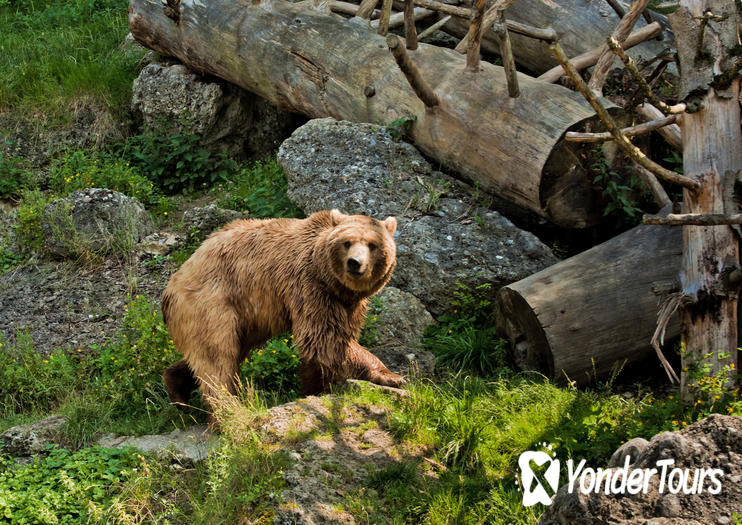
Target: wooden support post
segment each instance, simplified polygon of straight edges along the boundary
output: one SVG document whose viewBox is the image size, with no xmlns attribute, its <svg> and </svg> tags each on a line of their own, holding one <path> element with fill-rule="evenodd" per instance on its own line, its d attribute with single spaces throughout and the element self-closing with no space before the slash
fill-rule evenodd
<svg viewBox="0 0 742 525">
<path fill-rule="evenodd" d="M 505 22 L 504 11 L 500 10 L 497 14 L 497 18 L 494 27 L 495 32 L 499 38 L 501 55 L 506 75 L 509 96 L 516 99 L 520 94 L 515 63 L 508 30 Z"/>
<path fill-rule="evenodd" d="M 648 4 L 649 0 L 635 0 L 632 4 L 627 13 L 621 20 L 612 35 L 619 43 L 623 43 L 628 36 Z M 606 44 L 597 62 L 588 86 L 592 91 L 602 95 L 602 86 L 613 62 L 614 58 Z"/>
<path fill-rule="evenodd" d="M 439 99 L 422 77 L 419 70 L 410 59 L 405 49 L 401 44 L 400 39 L 395 35 L 387 35 L 387 44 L 394 57 L 397 64 L 405 76 L 408 82 L 419 99 L 429 108 L 439 105 Z"/>
<path fill-rule="evenodd" d="M 470 72 L 479 72 L 479 66 L 482 31 L 482 25 L 486 3 L 487 0 L 476 0 L 475 7 L 472 13 L 470 32 L 473 36 L 470 40 L 467 52 L 466 65 L 466 70 Z"/>
<path fill-rule="evenodd" d="M 381 12 L 377 33 L 382 36 L 386 36 L 388 32 L 389 28 L 389 23 L 393 4 L 393 0 L 383 0 Z"/>
<path fill-rule="evenodd" d="M 413 0 L 405 0 L 404 18 L 405 34 L 406 48 L 410 50 L 416 50 L 418 46 L 414 14 L 414 5 Z"/>
</svg>

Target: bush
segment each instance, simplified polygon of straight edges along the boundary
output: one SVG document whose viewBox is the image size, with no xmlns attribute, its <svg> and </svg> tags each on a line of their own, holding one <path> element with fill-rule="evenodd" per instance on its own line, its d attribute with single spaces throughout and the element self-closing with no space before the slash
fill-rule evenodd
<svg viewBox="0 0 742 525">
<path fill-rule="evenodd" d="M 24 190 L 22 193 L 21 203 L 18 209 L 18 221 L 15 227 L 15 231 L 18 241 L 18 245 L 25 254 L 41 251 L 44 243 L 42 231 L 42 214 L 45 207 L 51 199 L 38 190 Z"/>
<path fill-rule="evenodd" d="M 47 523 L 72 524 L 98 522 L 121 486 L 134 475 L 139 459 L 132 449 L 108 449 L 92 448 L 74 452 L 53 448 L 47 456 L 38 457 L 30 464 L 15 464 L 13 460 L 0 457 L 0 522 L 11 523 Z"/>
<path fill-rule="evenodd" d="M 0 408 L 0 417 L 10 417 L 19 413 L 48 412 L 54 409 L 61 401 L 67 397 L 78 381 L 80 367 L 77 359 L 62 351 L 56 351 L 46 357 L 36 351 L 31 333 L 20 331 L 16 335 L 16 345 L 10 345 L 0 337 Z"/>
<path fill-rule="evenodd" d="M 245 375 L 253 380 L 254 384 L 264 390 L 276 393 L 283 396 L 294 397 L 298 393 L 299 378 L 298 374 L 299 368 L 298 351 L 293 343 L 293 336 L 287 335 L 268 340 L 264 348 L 255 350 L 245 361 L 241 368 Z"/>
<path fill-rule="evenodd" d="M 100 399 L 110 399 L 113 403 L 113 416 L 130 415 L 140 415 L 152 409 L 158 410 L 167 404 L 167 395 L 161 380 L 161 376 L 165 368 L 177 361 L 180 357 L 176 351 L 160 312 L 144 296 L 137 296 L 127 304 L 121 332 L 100 348 L 95 348 L 98 352 L 89 365 L 90 370 L 89 377 Z"/>
<path fill-rule="evenodd" d="M 131 167 L 130 163 L 101 154 L 95 154 L 84 151 L 75 151 L 66 153 L 61 159 L 54 161 L 49 176 L 49 186 L 53 191 L 61 196 L 65 196 L 77 190 L 91 187 L 106 188 L 120 192 L 128 196 L 136 198 L 147 206 L 160 205 L 161 196 L 152 183 L 137 170 Z"/>
<path fill-rule="evenodd" d="M 17 199 L 24 187 L 24 171 L 18 168 L 18 163 L 13 159 L 8 159 L 0 152 L 0 199 Z"/>
<path fill-rule="evenodd" d="M 234 175 L 233 179 L 217 187 L 217 192 L 220 196 L 217 206 L 224 208 L 248 213 L 254 217 L 262 218 L 275 217 L 303 217 L 302 213 L 287 197 L 288 182 L 285 174 L 275 158 L 264 162 L 257 161 L 252 167 L 243 168 Z"/>
<path fill-rule="evenodd" d="M 215 155 L 201 147 L 199 135 L 189 132 L 187 122 L 180 122 L 183 132 L 171 132 L 163 125 L 150 129 L 144 134 L 136 135 L 120 146 L 121 155 L 140 170 L 152 183 L 162 190 L 170 194 L 185 190 L 192 191 L 203 186 L 209 186 L 226 180 L 234 169 L 234 163 L 224 155 Z"/>
</svg>

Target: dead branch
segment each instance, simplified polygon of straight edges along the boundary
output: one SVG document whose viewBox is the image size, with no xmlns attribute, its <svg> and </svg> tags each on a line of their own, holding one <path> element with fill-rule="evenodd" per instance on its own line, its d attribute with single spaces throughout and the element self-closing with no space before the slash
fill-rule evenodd
<svg viewBox="0 0 742 525">
<path fill-rule="evenodd" d="M 404 13 L 402 12 L 390 15 L 388 28 L 391 29 L 399 27 L 404 24 Z M 413 12 L 415 21 L 419 21 L 429 17 L 435 15 L 435 12 L 427 9 L 416 7 Z M 371 27 L 379 27 L 382 19 L 371 21 Z"/>
<path fill-rule="evenodd" d="M 628 36 L 623 45 L 624 49 L 628 49 L 662 34 L 663 29 L 659 23 L 654 22 L 633 32 Z M 575 68 L 579 70 L 595 65 L 603 49 L 602 45 L 601 47 L 588 51 L 570 59 Z M 562 75 L 564 75 L 564 71 L 560 65 L 558 65 L 536 78 L 551 83 L 557 82 Z"/>
<path fill-rule="evenodd" d="M 587 85 L 572 65 L 561 47 L 558 43 L 553 43 L 550 48 L 559 62 L 575 85 L 592 107 L 609 132 L 613 135 L 616 142 L 628 155 L 640 165 L 662 179 L 679 185 L 689 189 L 696 190 L 701 186 L 698 182 L 668 170 L 651 160 L 624 136 L 596 95 Z"/>
<path fill-rule="evenodd" d="M 375 10 L 378 0 L 362 0 L 357 12 L 355 16 L 366 19 L 370 19 L 371 15 Z"/>
<path fill-rule="evenodd" d="M 359 9 L 359 5 L 348 2 L 337 0 L 332 0 L 329 4 L 330 10 L 335 13 L 347 14 L 355 17 Z M 374 11 L 371 16 L 378 16 L 378 11 Z"/>
<path fill-rule="evenodd" d="M 379 20 L 377 34 L 382 36 L 386 36 L 388 32 L 389 28 L 391 13 L 393 5 L 393 0 L 383 0 L 382 8 L 381 13 Z"/>
<path fill-rule="evenodd" d="M 479 71 L 480 52 L 482 32 L 482 23 L 484 15 L 484 10 L 487 0 L 476 0 L 475 7 L 472 11 L 472 15 L 469 34 L 473 35 L 468 46 L 466 62 L 466 70 L 470 72 L 475 72 Z"/>
<path fill-rule="evenodd" d="M 406 0 L 404 10 L 404 18 L 405 40 L 406 48 L 410 50 L 416 50 L 418 46 L 414 15 L 414 7 L 413 0 Z"/>
<path fill-rule="evenodd" d="M 667 193 L 661 184 L 657 179 L 655 175 L 643 167 L 632 161 L 632 166 L 652 194 L 655 201 L 659 207 L 661 209 L 667 206 L 671 206 L 672 202 Z"/>
<path fill-rule="evenodd" d="M 626 39 L 635 25 L 650 0 L 635 0 L 631 5 L 626 15 L 621 20 L 614 31 L 612 35 L 619 43 L 623 43 Z M 597 62 L 588 86 L 593 91 L 602 94 L 602 86 L 613 62 L 614 58 L 607 45 L 605 45 Z"/>
<path fill-rule="evenodd" d="M 447 22 L 451 20 L 452 17 L 449 15 L 447 15 L 442 18 L 429 27 L 422 31 L 418 36 L 418 41 L 422 40 L 436 31 L 442 28 Z"/>
<path fill-rule="evenodd" d="M 484 15 L 483 27 L 487 28 L 493 25 L 497 18 L 497 13 L 508 7 L 512 2 L 512 0 L 500 0 L 488 8 Z M 464 54 L 467 52 L 471 35 L 470 30 L 460 41 L 455 48 L 457 52 Z"/>
<path fill-rule="evenodd" d="M 686 226 L 690 225 L 697 226 L 711 226 L 734 225 L 742 224 L 742 214 L 710 214 L 686 213 L 682 214 L 652 215 L 645 214 L 642 219 L 643 224 L 652 225 L 680 226 Z"/>
<path fill-rule="evenodd" d="M 670 295 L 665 299 L 659 309 L 657 325 L 656 329 L 651 340 L 651 346 L 654 348 L 658 358 L 672 383 L 679 383 L 680 381 L 677 375 L 661 350 L 661 345 L 664 344 L 664 338 L 667 326 L 675 313 L 681 305 L 688 303 L 690 299 L 686 294 L 679 292 Z"/>
<path fill-rule="evenodd" d="M 678 119 L 678 115 L 669 115 L 669 116 L 622 129 L 621 133 L 627 137 L 634 136 L 647 133 L 665 126 L 675 123 Z M 613 140 L 614 136 L 610 132 L 594 133 L 590 133 L 568 132 L 565 137 L 566 141 L 577 142 L 600 142 L 608 140 Z"/>
<path fill-rule="evenodd" d="M 394 57 L 397 64 L 405 76 L 408 82 L 419 99 L 429 108 L 439 105 L 439 99 L 422 77 L 419 70 L 410 59 L 406 51 L 404 46 L 400 45 L 400 39 L 395 35 L 387 35 L 387 44 Z"/>
<path fill-rule="evenodd" d="M 670 125 L 659 128 L 656 131 L 675 149 L 679 151 L 683 150 L 680 127 L 676 124 L 670 124 Z M 664 114 L 658 109 L 650 104 L 645 103 L 635 108 L 637 113 L 648 120 L 656 120 L 664 117 Z M 680 116 L 678 120 L 682 120 Z"/>
</svg>

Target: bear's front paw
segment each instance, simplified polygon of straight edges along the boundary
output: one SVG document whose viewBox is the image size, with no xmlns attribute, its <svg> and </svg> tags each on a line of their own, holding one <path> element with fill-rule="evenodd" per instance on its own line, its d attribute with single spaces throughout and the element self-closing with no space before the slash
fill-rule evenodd
<svg viewBox="0 0 742 525">
<path fill-rule="evenodd" d="M 403 377 L 399 375 L 389 371 L 385 372 L 373 374 L 367 379 L 371 382 L 379 385 L 392 387 L 399 388 L 406 384 L 407 382 Z"/>
</svg>

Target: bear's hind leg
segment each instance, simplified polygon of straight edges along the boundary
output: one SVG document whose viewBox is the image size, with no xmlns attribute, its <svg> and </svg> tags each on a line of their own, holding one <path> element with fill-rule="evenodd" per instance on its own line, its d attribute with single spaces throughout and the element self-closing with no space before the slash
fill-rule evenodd
<svg viewBox="0 0 742 525">
<path fill-rule="evenodd" d="M 172 402 L 181 408 L 188 404 L 191 392 L 198 386 L 192 371 L 185 360 L 181 360 L 166 369 L 162 376 L 166 388 Z"/>
</svg>

